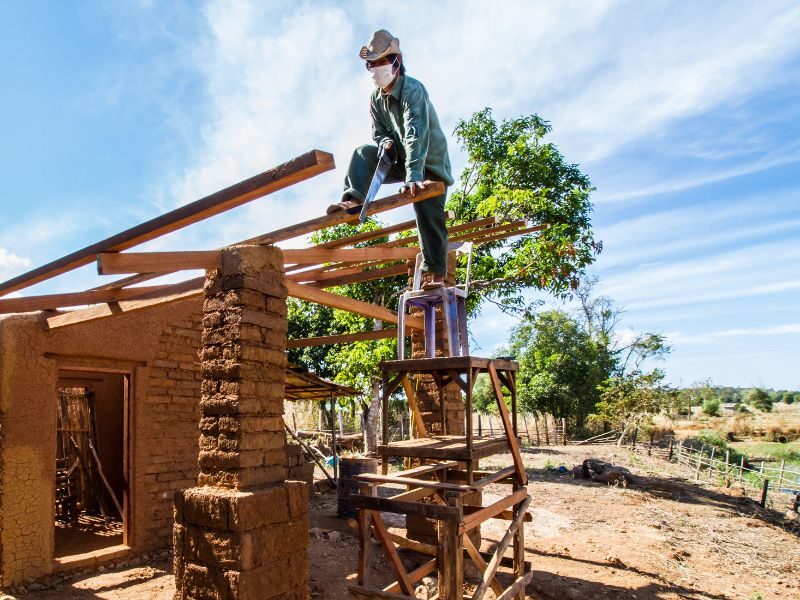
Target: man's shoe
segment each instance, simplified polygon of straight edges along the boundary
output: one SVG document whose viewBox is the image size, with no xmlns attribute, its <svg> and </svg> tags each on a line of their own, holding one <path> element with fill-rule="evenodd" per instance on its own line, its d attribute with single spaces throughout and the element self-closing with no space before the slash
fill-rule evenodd
<svg viewBox="0 0 800 600">
<path fill-rule="evenodd" d="M 361 203 L 353 200 L 346 200 L 344 201 L 330 205 L 327 209 L 327 214 L 332 214 L 336 212 L 343 211 L 347 212 L 349 214 L 358 214 L 361 210 Z"/>
</svg>

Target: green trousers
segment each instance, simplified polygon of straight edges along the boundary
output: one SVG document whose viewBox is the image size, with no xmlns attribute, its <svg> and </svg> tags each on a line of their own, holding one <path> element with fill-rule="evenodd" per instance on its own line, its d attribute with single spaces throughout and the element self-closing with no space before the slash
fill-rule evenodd
<svg viewBox="0 0 800 600">
<path fill-rule="evenodd" d="M 423 257 L 422 270 L 440 275 L 447 275 L 447 235 L 445 209 L 446 194 L 413 203 L 415 212 L 420 245 Z M 343 200 L 350 196 L 363 203 L 378 163 L 378 145 L 367 144 L 356 148 L 351 159 L 344 183 Z M 406 174 L 404 167 L 399 160 L 392 168 L 386 178 L 385 183 L 404 183 Z M 426 172 L 426 178 L 433 179 Z"/>
</svg>

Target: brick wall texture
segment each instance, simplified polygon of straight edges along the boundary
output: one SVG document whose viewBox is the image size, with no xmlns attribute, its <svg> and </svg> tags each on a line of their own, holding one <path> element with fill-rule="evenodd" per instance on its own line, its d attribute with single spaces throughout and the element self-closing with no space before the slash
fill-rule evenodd
<svg viewBox="0 0 800 600">
<path fill-rule="evenodd" d="M 286 362 L 286 292 L 281 251 L 273 247 L 242 246 L 223 249 L 220 270 L 208 272 L 204 291 L 201 374 L 199 474 L 196 487 L 175 493 L 174 566 L 177 600 L 243 600 L 271 598 L 296 599 L 307 598 L 307 484 L 287 481 L 287 453 L 282 419 Z"/>
</svg>

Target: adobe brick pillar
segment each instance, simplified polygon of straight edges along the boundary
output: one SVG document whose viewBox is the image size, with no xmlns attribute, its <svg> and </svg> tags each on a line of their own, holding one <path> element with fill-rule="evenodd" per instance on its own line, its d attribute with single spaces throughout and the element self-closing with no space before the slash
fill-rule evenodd
<svg viewBox="0 0 800 600">
<path fill-rule="evenodd" d="M 285 438 L 282 419 L 286 363 L 286 292 L 281 251 L 275 247 L 241 246 L 222 249 L 221 269 L 208 272 L 204 292 L 200 445 L 198 486 L 175 493 L 174 566 L 177 600 L 206 600 L 307 599 L 307 491 L 305 482 L 287 481 Z"/>
</svg>

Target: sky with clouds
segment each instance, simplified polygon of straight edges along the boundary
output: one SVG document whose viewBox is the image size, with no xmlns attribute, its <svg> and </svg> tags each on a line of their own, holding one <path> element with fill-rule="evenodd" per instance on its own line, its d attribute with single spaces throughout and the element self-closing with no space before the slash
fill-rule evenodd
<svg viewBox="0 0 800 600">
<path fill-rule="evenodd" d="M 665 333 L 675 349 L 663 366 L 671 383 L 687 385 L 706 378 L 723 385 L 800 389 L 800 6 L 795 2 L 421 2 L 274 2 L 238 0 L 200 2 L 102 1 L 70 3 L 9 0 L 0 4 L 0 116 L 3 133 L 0 137 L 0 276 L 3 280 L 259 172 L 315 147 L 335 154 L 338 170 L 146 245 L 148 249 L 213 248 L 318 215 L 337 194 L 352 148 L 369 139 L 368 97 L 371 85 L 356 53 L 375 28 L 387 28 L 400 38 L 409 73 L 425 83 L 448 135 L 459 120 L 488 105 L 500 119 L 536 112 L 553 123 L 552 137 L 570 162 L 578 163 L 596 185 L 594 227 L 605 248 L 590 274 L 599 277 L 598 290 L 624 307 L 625 328 Z M 515 321 L 489 306 L 472 326 L 477 353 L 489 353 L 504 342 Z M 97 284 L 89 267 L 25 290 L 25 294 L 70 291 Z M 451 158 L 458 173 L 466 159 L 451 135 Z M 391 223 L 412 217 L 410 207 L 386 217 Z"/>
</svg>

